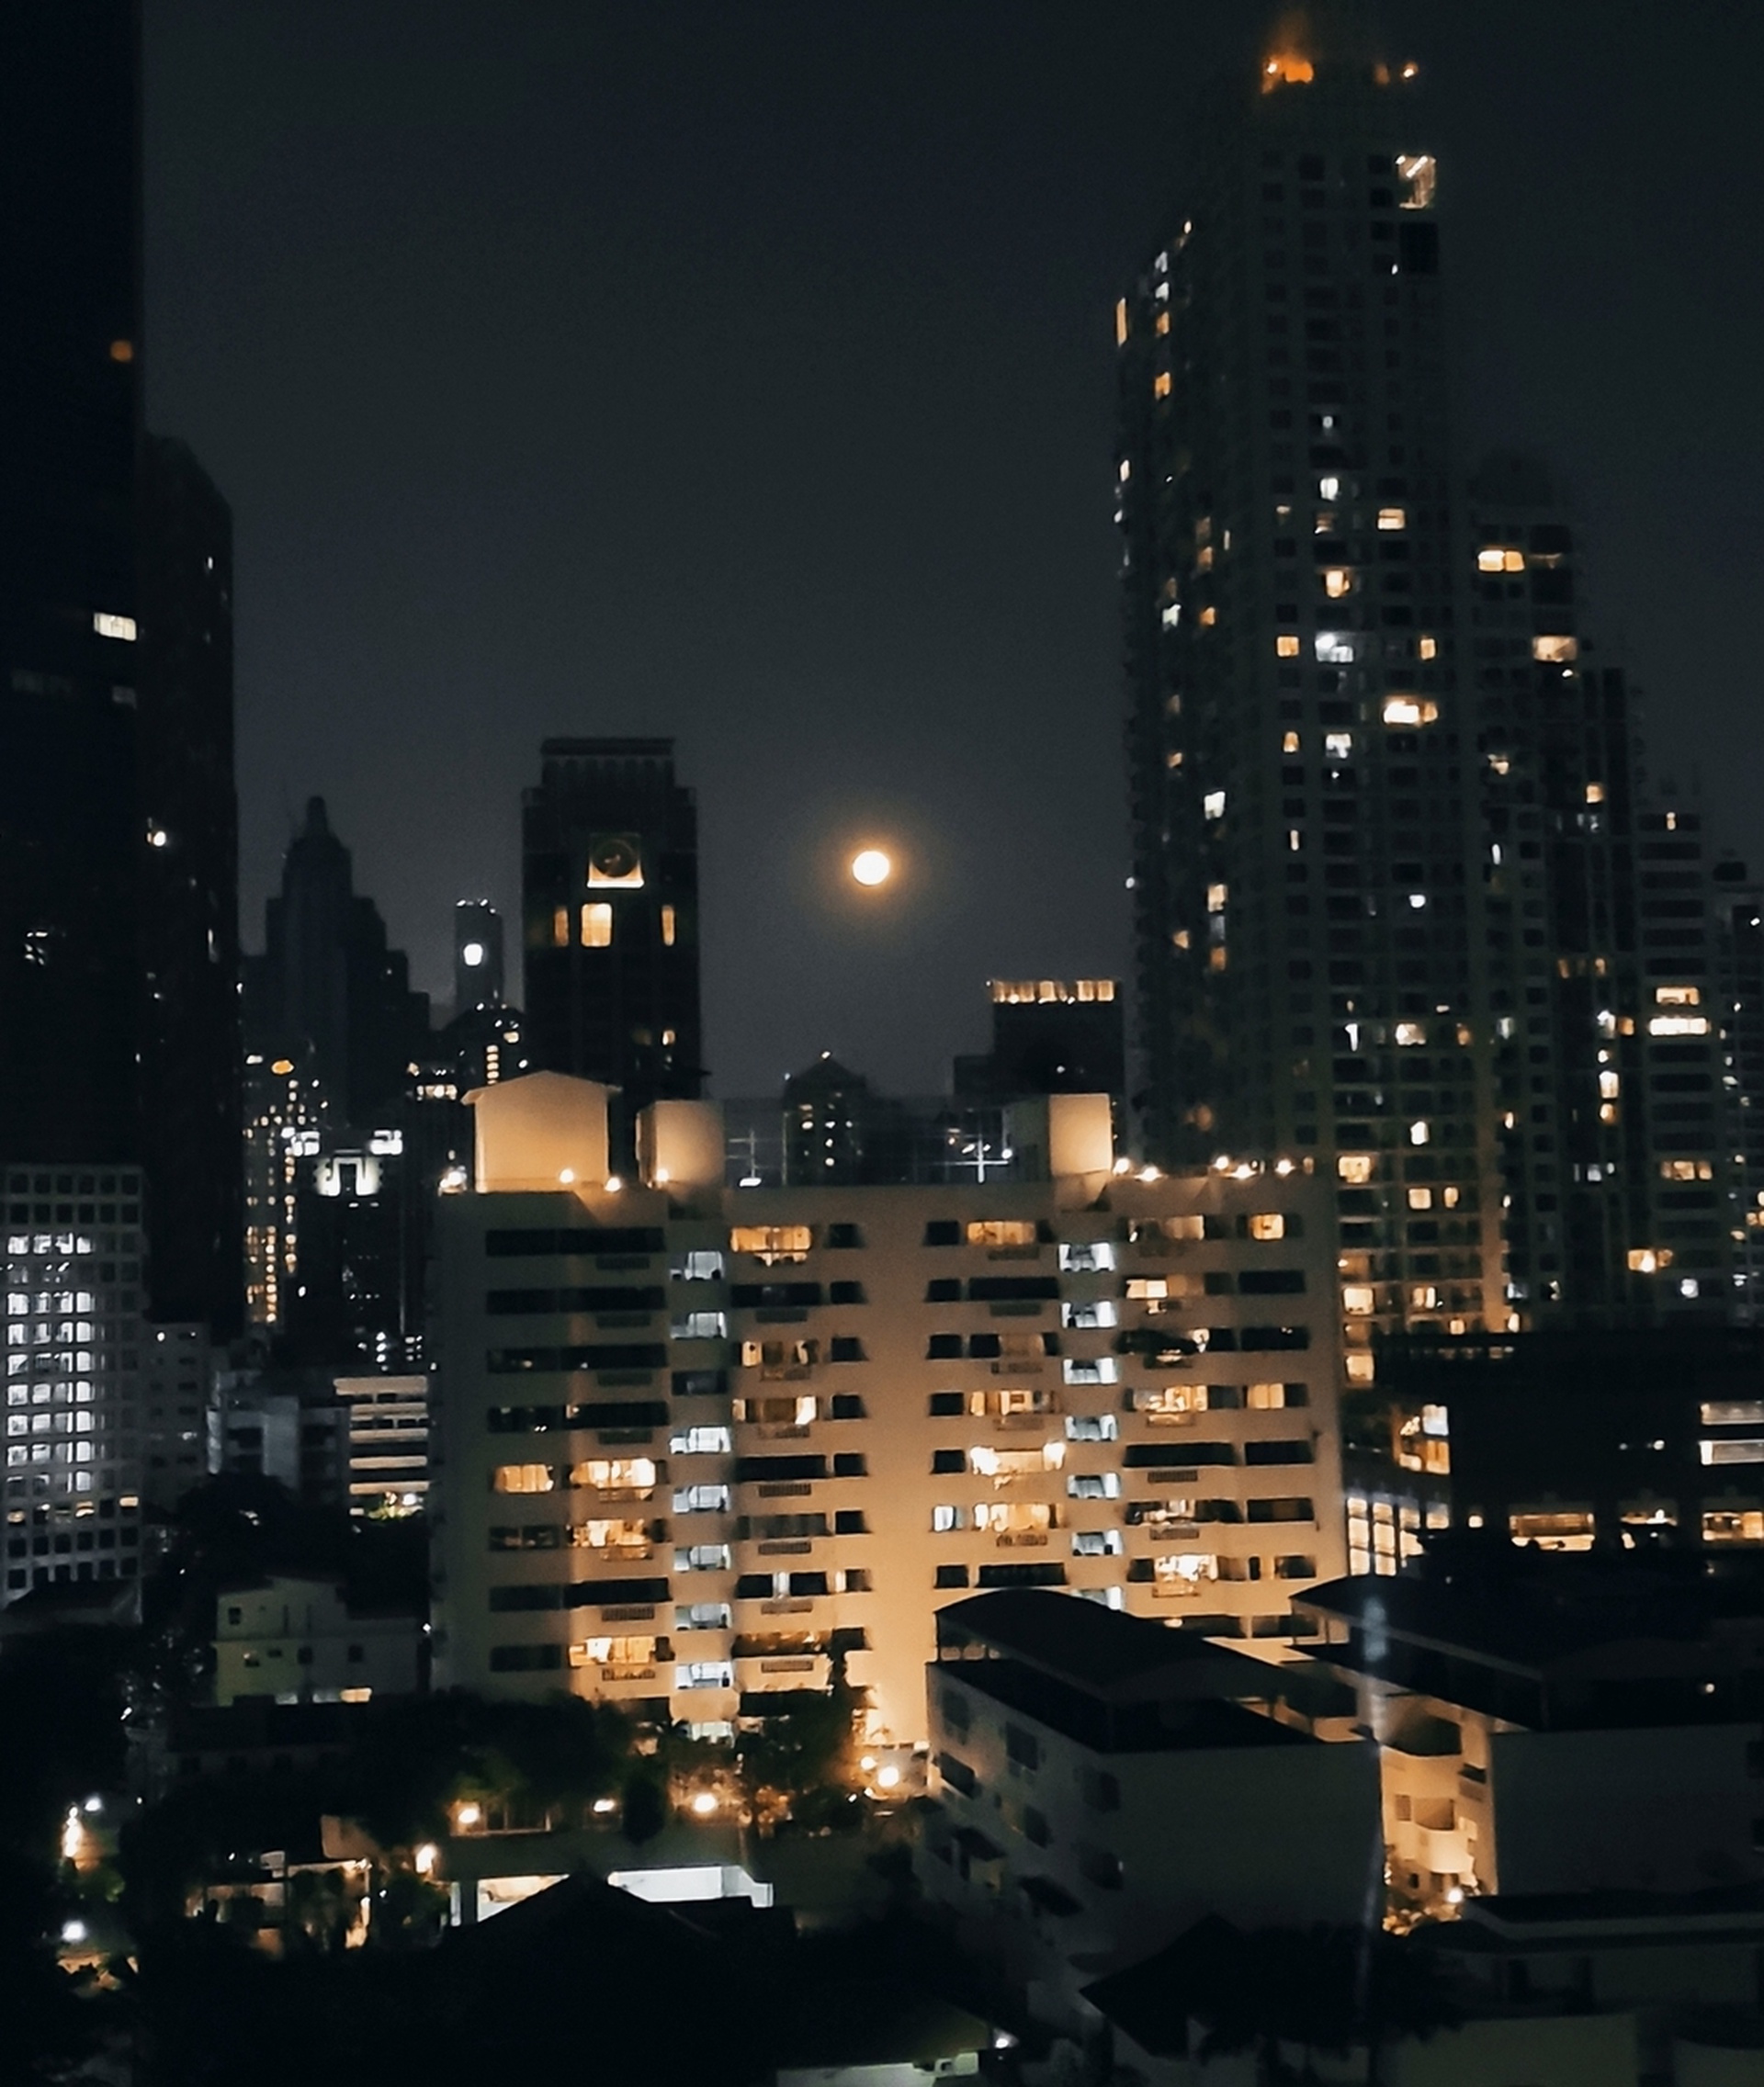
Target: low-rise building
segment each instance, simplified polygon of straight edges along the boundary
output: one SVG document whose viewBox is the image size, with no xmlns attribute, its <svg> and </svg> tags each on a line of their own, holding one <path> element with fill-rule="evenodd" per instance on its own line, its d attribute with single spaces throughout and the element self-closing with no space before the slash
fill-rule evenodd
<svg viewBox="0 0 1764 2087">
<path fill-rule="evenodd" d="M 409 1615 L 363 1613 L 351 1608 L 336 1581 L 278 1576 L 249 1587 L 221 1590 L 218 1597 L 214 1698 L 220 1707 L 249 1698 L 268 1697 L 281 1702 L 365 1702 L 375 1697 L 413 1693 L 418 1687 L 421 1624 Z"/>
<path fill-rule="evenodd" d="M 1711 1577 L 1690 1561 L 1559 1556 L 1516 1551 L 1498 1540 L 1440 1547 L 1420 1566 L 1393 1579 L 1357 1578 L 1309 1590 L 1300 1598 L 1328 1630 L 1319 1656 L 1358 1690 L 1361 1722 L 1380 1741 L 1390 1881 L 1399 1903 L 1441 1912 L 1480 1892 L 1510 1896 L 1632 1890 L 1682 1892 L 1724 1884 L 1764 1884 L 1759 1827 L 1764 1771 L 1764 1593 L 1753 1574 Z"/>
<path fill-rule="evenodd" d="M 428 1378 L 421 1375 L 338 1377 L 334 1391 L 346 1416 L 347 1494 L 351 1514 L 401 1516 L 422 1511 L 429 1487 L 429 1434 Z"/>
<path fill-rule="evenodd" d="M 873 1739 L 923 1738 L 922 1675 L 940 1605 L 978 1588 L 1053 1586 L 1205 1635 L 1254 1639 L 1277 1654 L 1313 1626 L 1295 1619 L 1294 1594 L 1341 1570 L 1334 1228 L 1329 1200 L 1301 1163 L 1170 1177 L 1128 1172 L 1114 1153 L 1107 1096 L 1054 1096 L 1019 1124 L 1029 1178 L 991 1184 L 725 1190 L 721 1124 L 708 1104 L 660 1103 L 642 1120 L 643 1183 L 608 1179 L 605 1089 L 543 1073 L 478 1094 L 478 1193 L 442 1199 L 437 1282 L 434 1513 L 437 1673 L 450 1685 L 537 1697 L 563 1686 L 718 1732 L 776 1691 L 825 1687 L 836 1660 L 869 1696 Z"/>
<path fill-rule="evenodd" d="M 918 1870 L 929 1901 L 955 1914 L 962 1941 L 998 1958 L 1045 2022 L 1082 2034 L 1080 1988 L 1104 1965 L 1136 1960 L 1207 1915 L 1244 1925 L 1343 1923 L 1361 1919 L 1382 1867 L 1375 1749 L 1357 1739 L 1331 1744 L 1272 1714 L 1281 1670 L 1228 1647 L 1122 1614 L 1034 1593 L 1002 1592 L 967 1598 L 938 1612 L 936 1657 L 928 1669 L 933 1794 L 940 1809 L 926 1822 Z"/>
</svg>

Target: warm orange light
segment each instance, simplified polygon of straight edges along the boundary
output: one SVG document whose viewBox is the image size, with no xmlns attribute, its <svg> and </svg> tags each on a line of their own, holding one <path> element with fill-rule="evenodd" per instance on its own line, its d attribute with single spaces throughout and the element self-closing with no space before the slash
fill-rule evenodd
<svg viewBox="0 0 1764 2087">
<path fill-rule="evenodd" d="M 887 882 L 893 873 L 893 864 L 888 855 L 880 849 L 869 848 L 859 852 L 851 861 L 850 871 L 853 877 L 859 885 L 871 888 L 878 887 Z"/>
<path fill-rule="evenodd" d="M 1262 73 L 1263 92 L 1268 92 L 1282 84 L 1309 84 L 1315 80 L 1315 67 L 1309 59 L 1295 51 L 1283 51 L 1270 56 L 1264 62 Z"/>
<path fill-rule="evenodd" d="M 130 364 L 134 359 L 135 352 L 134 344 L 127 339 L 116 339 L 110 344 L 108 353 L 111 360 L 119 364 Z"/>
</svg>

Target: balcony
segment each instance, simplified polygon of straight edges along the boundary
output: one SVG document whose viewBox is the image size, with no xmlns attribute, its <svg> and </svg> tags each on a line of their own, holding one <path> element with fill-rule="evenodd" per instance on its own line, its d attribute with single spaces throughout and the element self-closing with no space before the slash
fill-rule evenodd
<svg viewBox="0 0 1764 2087">
<path fill-rule="evenodd" d="M 655 1680 L 658 1669 L 653 1665 L 603 1665 L 598 1669 L 600 1681 L 609 1684 L 650 1681 Z"/>
<path fill-rule="evenodd" d="M 998 1548 L 1027 1548 L 1046 1547 L 1051 1540 L 1046 1530 L 1006 1530 L 999 1533 L 994 1540 Z"/>
</svg>

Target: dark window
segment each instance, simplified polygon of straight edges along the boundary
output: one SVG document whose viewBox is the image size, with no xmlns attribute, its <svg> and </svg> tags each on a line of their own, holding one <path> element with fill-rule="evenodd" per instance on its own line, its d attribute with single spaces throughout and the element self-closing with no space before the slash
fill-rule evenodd
<svg viewBox="0 0 1764 2087">
<path fill-rule="evenodd" d="M 926 1247 L 954 1246 L 960 1243 L 960 1224 L 955 1220 L 932 1220 L 926 1224 L 923 1242 Z"/>
<path fill-rule="evenodd" d="M 927 1282 L 924 1300 L 929 1303 L 959 1301 L 961 1294 L 961 1282 L 959 1278 L 935 1278 Z"/>
<path fill-rule="evenodd" d="M 808 1454 L 791 1455 L 740 1457 L 736 1460 L 735 1477 L 738 1482 L 798 1479 L 821 1479 L 827 1475 L 825 1456 Z"/>
<path fill-rule="evenodd" d="M 831 1302 L 834 1304 L 864 1304 L 866 1301 L 863 1283 L 855 1281 L 837 1281 L 830 1285 L 829 1293 Z"/>
<path fill-rule="evenodd" d="M 854 1509 L 835 1510 L 833 1520 L 834 1534 L 852 1535 L 867 1533 L 867 1523 L 865 1511 Z"/>
<path fill-rule="evenodd" d="M 1008 1759 L 1020 1765 L 1034 1771 L 1041 1766 L 1042 1751 L 1036 1736 L 1007 1721 L 1003 1731 Z"/>
<path fill-rule="evenodd" d="M 489 1590 L 489 1610 L 493 1613 L 559 1609 L 563 1606 L 563 1590 L 561 1585 L 554 1585 L 495 1586 Z"/>
<path fill-rule="evenodd" d="M 1280 1439 L 1247 1442 L 1245 1446 L 1245 1462 L 1249 1465 L 1283 1465 L 1308 1464 L 1314 1461 L 1313 1445 L 1309 1439 Z"/>
<path fill-rule="evenodd" d="M 969 1584 L 969 1571 L 967 1566 L 960 1564 L 945 1564 L 935 1567 L 934 1586 L 938 1588 L 967 1588 Z"/>
<path fill-rule="evenodd" d="M 855 1337 L 831 1337 L 830 1359 L 833 1363 L 863 1361 L 865 1358 L 862 1340 Z"/>
<path fill-rule="evenodd" d="M 831 1404 L 831 1417 L 835 1420 L 862 1419 L 865 1417 L 865 1410 L 862 1396 L 855 1393 L 837 1393 L 832 1396 Z"/>
<path fill-rule="evenodd" d="M 982 1588 L 1013 1586 L 1061 1586 L 1067 1584 L 1065 1568 L 1059 1564 L 1012 1563 L 1008 1564 L 984 1564 L 979 1567 L 978 1584 Z"/>
<path fill-rule="evenodd" d="M 1306 1288 L 1305 1275 L 1302 1269 L 1244 1270 L 1239 1278 L 1239 1292 L 1246 1295 L 1303 1293 Z"/>
<path fill-rule="evenodd" d="M 933 1417 L 950 1417 L 962 1416 L 966 1410 L 966 1395 L 956 1391 L 930 1393 L 928 1404 L 928 1414 Z"/>
<path fill-rule="evenodd" d="M 964 1351 L 960 1334 L 933 1334 L 928 1340 L 926 1353 L 928 1359 L 959 1359 Z"/>
<path fill-rule="evenodd" d="M 967 1469 L 966 1452 L 960 1449 L 933 1450 L 931 1469 L 933 1474 L 960 1474 Z"/>
<path fill-rule="evenodd" d="M 673 1393 L 675 1397 L 723 1395 L 727 1388 L 727 1374 L 723 1371 L 673 1371 L 672 1381 Z"/>
<path fill-rule="evenodd" d="M 944 1781 L 963 1794 L 971 1797 L 977 1793 L 979 1780 L 974 1770 L 965 1762 L 944 1751 L 935 1756 L 935 1765 Z"/>
<path fill-rule="evenodd" d="M 528 1672 L 555 1670 L 562 1665 L 562 1648 L 555 1644 L 500 1645 L 491 1647 L 489 1664 L 492 1672 Z"/>
<path fill-rule="evenodd" d="M 829 1249 L 854 1249 L 863 1247 L 863 1239 L 860 1226 L 854 1223 L 837 1223 L 829 1224 L 826 1231 L 825 1245 Z"/>
<path fill-rule="evenodd" d="M 1440 242 L 1438 226 L 1430 223 L 1403 224 L 1399 229 L 1398 254 L 1401 272 L 1410 275 L 1433 275 L 1439 272 Z"/>
<path fill-rule="evenodd" d="M 842 1452 L 834 1454 L 832 1461 L 833 1475 L 837 1477 L 864 1477 L 867 1475 L 867 1457 L 862 1452 Z"/>
</svg>

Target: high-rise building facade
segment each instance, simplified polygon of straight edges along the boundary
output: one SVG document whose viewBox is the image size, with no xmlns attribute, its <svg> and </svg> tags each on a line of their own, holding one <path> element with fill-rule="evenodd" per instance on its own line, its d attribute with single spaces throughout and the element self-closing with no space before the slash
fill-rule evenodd
<svg viewBox="0 0 1764 2087">
<path fill-rule="evenodd" d="M 137 1100 L 137 883 L 146 840 L 138 818 L 139 634 L 136 480 L 141 397 L 137 9 L 132 0 L 19 0 L 0 21 L 0 266 L 6 288 L 0 321 L 0 1159 L 114 1163 L 134 1156 Z"/>
<path fill-rule="evenodd" d="M 148 1182 L 149 1292 L 153 1314 L 171 1322 L 201 1322 L 224 1339 L 241 1327 L 243 1213 L 239 1159 L 243 1113 L 233 724 L 232 516 L 226 502 L 184 444 L 150 435 L 142 451 L 139 785 L 141 818 L 141 1156 Z"/>
<path fill-rule="evenodd" d="M 1506 456 L 1463 474 L 1451 442 L 1439 178 L 1416 66 L 1385 59 L 1343 7 L 1308 42 L 1270 49 L 1257 90 L 1225 103 L 1193 155 L 1182 207 L 1147 272 L 1117 310 L 1123 437 L 1119 462 L 1144 1123 L 1154 1158 L 1189 1164 L 1215 1154 L 1306 1153 L 1338 1187 L 1350 1376 L 1369 1382 L 1376 1340 L 1404 1327 L 1447 1334 L 1732 1314 L 1743 1290 L 1718 1025 L 1713 886 L 1699 814 L 1646 784 L 1627 679 L 1593 654 L 1571 515 L 1541 465 Z"/>
<path fill-rule="evenodd" d="M 1453 570 L 1461 531 L 1451 469 L 1436 164 L 1414 75 L 1341 30 L 1329 44 L 1270 52 L 1257 91 L 1227 100 L 1189 170 L 1183 201 L 1149 267 L 1117 310 L 1123 438 L 1117 475 L 1125 597 L 1136 919 L 1148 1141 L 1159 1162 L 1188 1165 L 1234 1152 L 1306 1154 L 1339 1185 L 1353 1373 L 1369 1375 L 1372 1335 L 1419 1316 L 1470 1329 L 1506 1323 L 1482 865 L 1470 802 L 1477 748 Z"/>
<path fill-rule="evenodd" d="M 0 1177 L 5 1253 L 0 1270 L 5 1315 L 6 1472 L 6 1603 L 49 1585 L 135 1578 L 140 1571 L 144 1371 L 142 1178 L 137 1168 L 10 1167 Z"/>
<path fill-rule="evenodd" d="M 638 1111 L 658 1099 L 694 1099 L 703 1085 L 698 932 L 696 811 L 693 794 L 675 780 L 672 740 L 659 739 L 554 739 L 543 743 L 541 782 L 525 794 L 523 825 L 524 986 L 529 1052 L 536 1066 L 603 1082 L 619 1089 L 620 1143 L 627 1144 Z"/>
</svg>

